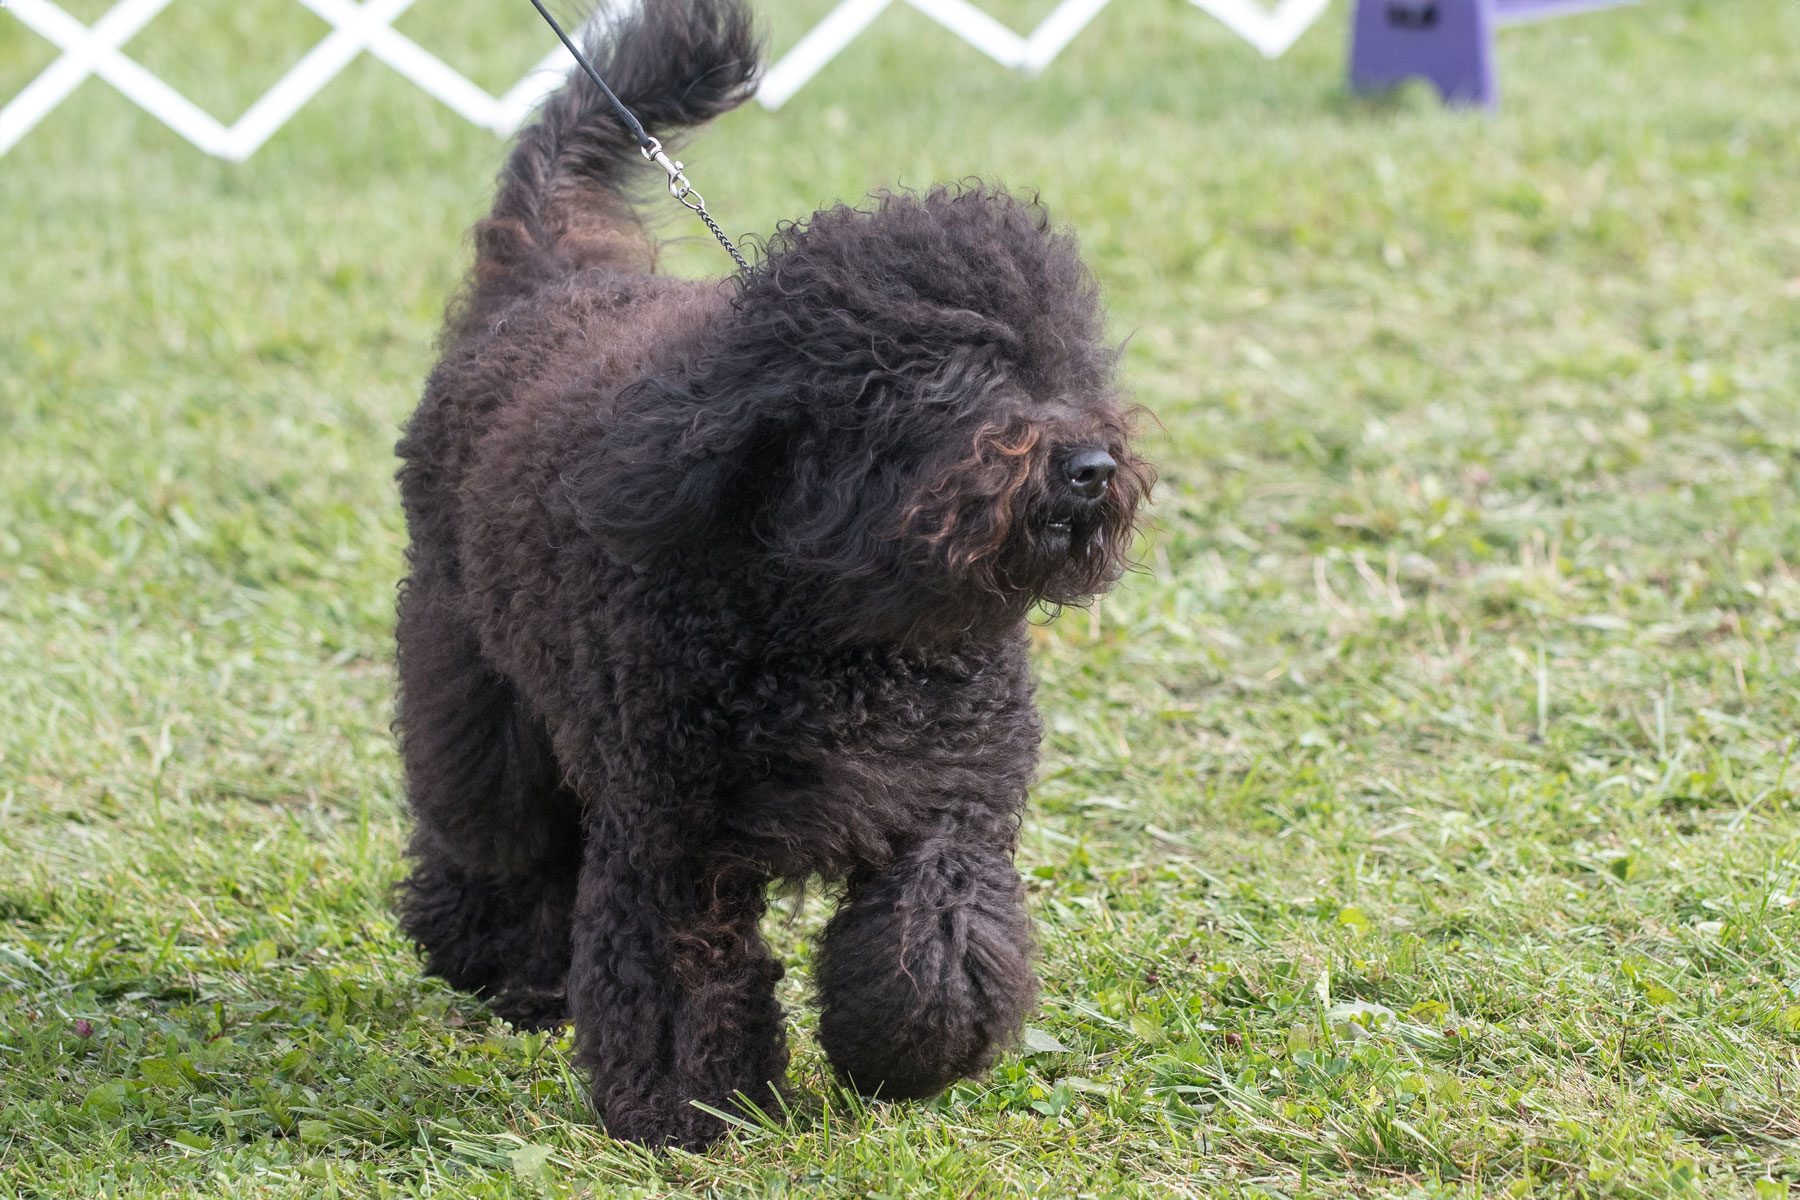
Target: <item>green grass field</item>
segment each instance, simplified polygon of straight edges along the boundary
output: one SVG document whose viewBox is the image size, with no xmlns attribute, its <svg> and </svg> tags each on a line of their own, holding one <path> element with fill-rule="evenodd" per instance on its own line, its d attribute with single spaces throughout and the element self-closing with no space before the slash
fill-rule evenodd
<svg viewBox="0 0 1800 1200">
<path fill-rule="evenodd" d="M 386 909 L 403 836 L 391 718 L 390 626 L 402 537 L 390 457 L 503 147 L 364 58 L 245 166 L 210 161 L 94 81 L 0 162 L 0 1196 L 175 1196 L 1787 1196 L 1800 1170 L 1800 432 L 1800 8 L 1792 0 L 1670 1 L 1504 33 L 1502 116 L 1447 114 L 1420 94 L 1360 103 L 1341 88 L 1345 4 L 1273 65 L 1178 0 L 1118 0 L 1041 79 L 1012 77 L 909 11 L 893 11 L 782 112 L 740 111 L 690 148 L 691 173 L 730 230 L 754 231 L 879 185 L 984 174 L 1041 190 L 1103 277 L 1162 477 L 1142 572 L 1093 612 L 1069 612 L 1036 638 L 1049 744 L 1021 854 L 1042 939 L 1045 992 L 1026 1048 L 927 1106 L 865 1106 L 833 1087 L 807 1028 L 805 968 L 824 900 L 772 922 L 798 1027 L 794 1109 L 702 1156 L 653 1156 L 608 1141 L 592 1124 L 563 1039 L 520 1035 L 421 975 Z M 229 120 L 324 29 L 290 0 L 178 1 L 127 49 Z M 399 26 L 496 89 L 547 48 L 527 4 L 422 0 Z M 52 59 L 51 48 L 0 12 L 0 100 Z M 715 272 L 726 260 L 674 211 L 677 270 Z M 807 0 L 772 14 L 783 46 L 825 10 Z M 991 10 L 1024 28 L 1050 5 L 1019 0 Z"/>
</svg>

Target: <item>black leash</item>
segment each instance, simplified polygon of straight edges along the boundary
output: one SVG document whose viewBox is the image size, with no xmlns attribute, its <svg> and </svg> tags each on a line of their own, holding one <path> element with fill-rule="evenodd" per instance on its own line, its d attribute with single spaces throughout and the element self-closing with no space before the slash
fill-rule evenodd
<svg viewBox="0 0 1800 1200">
<path fill-rule="evenodd" d="M 586 56 L 569 37 L 540 0 L 530 0 L 534 7 L 574 58 L 576 62 L 609 103 L 621 123 L 636 141 L 643 156 L 667 172 L 669 192 L 676 201 L 694 212 L 733 259 L 741 273 L 749 274 L 750 266 L 731 240 L 709 214 L 704 199 L 685 177 L 683 163 L 670 159 L 657 139 L 649 134 L 638 119 L 602 79 Z"/>
</svg>

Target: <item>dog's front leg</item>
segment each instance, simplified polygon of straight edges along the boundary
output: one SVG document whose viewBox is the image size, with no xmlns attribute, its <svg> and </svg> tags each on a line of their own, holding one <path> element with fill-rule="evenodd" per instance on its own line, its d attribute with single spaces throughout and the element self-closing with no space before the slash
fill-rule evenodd
<svg viewBox="0 0 1800 1200">
<path fill-rule="evenodd" d="M 1010 815 L 969 822 L 949 821 L 925 835 L 885 866 L 855 875 L 825 933 L 817 975 L 821 1007 L 820 1040 L 835 1068 L 858 1091 L 888 1099 L 924 1098 L 989 1066 L 997 1052 L 1017 1036 L 1037 991 L 1030 964 L 1031 942 L 1022 884 L 1013 862 L 1015 827 Z"/>
<path fill-rule="evenodd" d="M 570 992 L 578 1057 L 592 1072 L 592 1103 L 609 1133 L 651 1146 L 704 1147 L 723 1132 L 724 1122 L 693 1105 L 695 1100 L 730 1113 L 741 1095 L 765 1107 L 788 1061 L 781 1013 L 772 988 L 782 972 L 759 937 L 758 921 L 766 905 L 766 876 L 741 860 L 706 850 L 690 824 L 632 813 L 615 793 L 590 810 L 590 828 L 575 914 Z"/>
</svg>

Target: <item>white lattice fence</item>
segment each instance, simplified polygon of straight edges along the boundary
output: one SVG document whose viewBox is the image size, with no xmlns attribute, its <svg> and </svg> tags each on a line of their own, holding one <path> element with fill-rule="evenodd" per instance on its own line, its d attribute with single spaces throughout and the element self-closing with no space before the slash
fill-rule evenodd
<svg viewBox="0 0 1800 1200">
<path fill-rule="evenodd" d="M 367 52 L 476 125 L 510 134 L 564 77 L 570 63 L 559 45 L 503 95 L 493 96 L 392 26 L 415 0 L 297 0 L 332 29 L 235 121 L 227 126 L 132 59 L 122 48 L 173 0 L 122 0 L 91 25 L 85 25 L 51 0 L 0 0 L 0 9 L 55 45 L 62 54 L 0 108 L 0 154 L 6 153 L 88 78 L 97 76 L 200 149 L 233 162 L 246 160 L 359 55 Z M 1019 35 L 967 0 L 844 0 L 769 68 L 757 96 L 771 110 L 786 102 L 894 3 L 909 5 L 1004 66 L 1027 72 L 1042 71 L 1107 5 L 1111 0 L 1064 0 L 1030 34 Z M 1280 55 L 1321 16 L 1330 0 L 1276 0 L 1272 7 L 1255 0 L 1190 0 L 1240 34 L 1268 58 Z"/>
</svg>

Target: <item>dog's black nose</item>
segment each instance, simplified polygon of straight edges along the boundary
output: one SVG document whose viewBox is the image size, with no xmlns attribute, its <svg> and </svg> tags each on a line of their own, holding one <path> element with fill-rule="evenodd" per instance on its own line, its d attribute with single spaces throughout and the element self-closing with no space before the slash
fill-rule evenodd
<svg viewBox="0 0 1800 1200">
<path fill-rule="evenodd" d="M 1084 499 L 1096 500 L 1104 495 L 1117 464 L 1112 456 L 1099 447 L 1088 447 L 1076 450 L 1068 456 L 1063 465 L 1064 474 L 1072 490 Z"/>
</svg>

